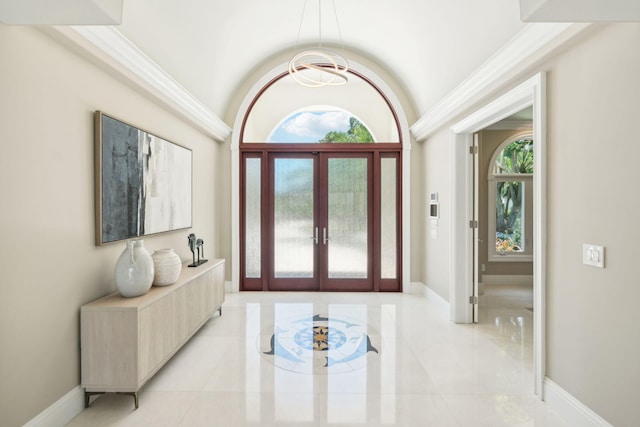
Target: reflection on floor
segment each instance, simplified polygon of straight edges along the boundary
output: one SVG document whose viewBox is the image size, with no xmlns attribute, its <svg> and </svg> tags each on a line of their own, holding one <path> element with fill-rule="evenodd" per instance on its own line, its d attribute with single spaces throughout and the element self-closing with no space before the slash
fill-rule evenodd
<svg viewBox="0 0 640 427">
<path fill-rule="evenodd" d="M 504 293 L 507 288 L 487 289 L 481 299 L 481 324 L 459 325 L 450 322 L 446 313 L 422 297 L 408 294 L 296 293 L 239 293 L 227 295 L 222 317 L 215 315 L 200 331 L 140 392 L 140 409 L 134 410 L 131 397 L 108 394 L 97 399 L 71 422 L 69 426 L 327 426 L 565 426 L 559 417 L 533 395 L 532 354 L 532 329 L 531 294 L 518 288 L 516 293 Z"/>
</svg>

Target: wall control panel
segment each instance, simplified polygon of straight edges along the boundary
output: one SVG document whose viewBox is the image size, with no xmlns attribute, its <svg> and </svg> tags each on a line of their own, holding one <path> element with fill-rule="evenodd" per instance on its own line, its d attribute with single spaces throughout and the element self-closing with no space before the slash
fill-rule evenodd
<svg viewBox="0 0 640 427">
<path fill-rule="evenodd" d="M 604 257 L 605 253 L 604 250 L 604 246 L 595 245 L 589 244 L 583 244 L 583 264 L 597 267 L 604 268 Z"/>
</svg>

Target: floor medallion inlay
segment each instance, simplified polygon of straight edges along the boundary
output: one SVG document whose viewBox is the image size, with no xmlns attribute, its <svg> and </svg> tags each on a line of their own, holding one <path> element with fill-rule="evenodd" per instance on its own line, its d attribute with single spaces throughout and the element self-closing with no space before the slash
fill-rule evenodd
<svg viewBox="0 0 640 427">
<path fill-rule="evenodd" d="M 367 358 L 369 354 L 379 355 L 379 334 L 370 327 L 353 320 L 342 318 L 316 315 L 312 317 L 305 317 L 279 322 L 259 337 L 258 343 L 259 349 L 264 356 L 277 367 L 290 371 L 301 373 L 317 374 L 348 372 L 363 368 L 367 365 Z M 377 343 L 375 346 L 372 342 L 372 335 Z"/>
</svg>

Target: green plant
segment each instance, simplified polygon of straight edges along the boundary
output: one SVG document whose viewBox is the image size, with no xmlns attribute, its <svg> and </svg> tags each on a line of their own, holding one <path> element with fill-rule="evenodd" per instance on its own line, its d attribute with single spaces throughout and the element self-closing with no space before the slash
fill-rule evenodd
<svg viewBox="0 0 640 427">
<path fill-rule="evenodd" d="M 355 117 L 349 117 L 350 127 L 346 132 L 332 131 L 328 132 L 319 142 L 324 143 L 370 143 L 374 142 L 373 138 L 368 129 Z"/>
</svg>

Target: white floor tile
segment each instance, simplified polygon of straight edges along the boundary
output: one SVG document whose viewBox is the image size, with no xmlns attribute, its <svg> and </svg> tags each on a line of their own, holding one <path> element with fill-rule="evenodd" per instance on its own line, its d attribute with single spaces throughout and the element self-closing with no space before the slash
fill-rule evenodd
<svg viewBox="0 0 640 427">
<path fill-rule="evenodd" d="M 75 426 L 290 426 L 564 426 L 562 420 L 533 395 L 532 342 L 532 289 L 516 287 L 487 287 L 480 301 L 480 323 L 475 325 L 457 325 L 450 322 L 426 299 L 410 294 L 245 292 L 227 295 L 222 316 L 214 315 L 203 327 L 140 392 L 140 409 L 134 410 L 132 397 L 108 394 L 99 398 L 67 425 Z"/>
</svg>

